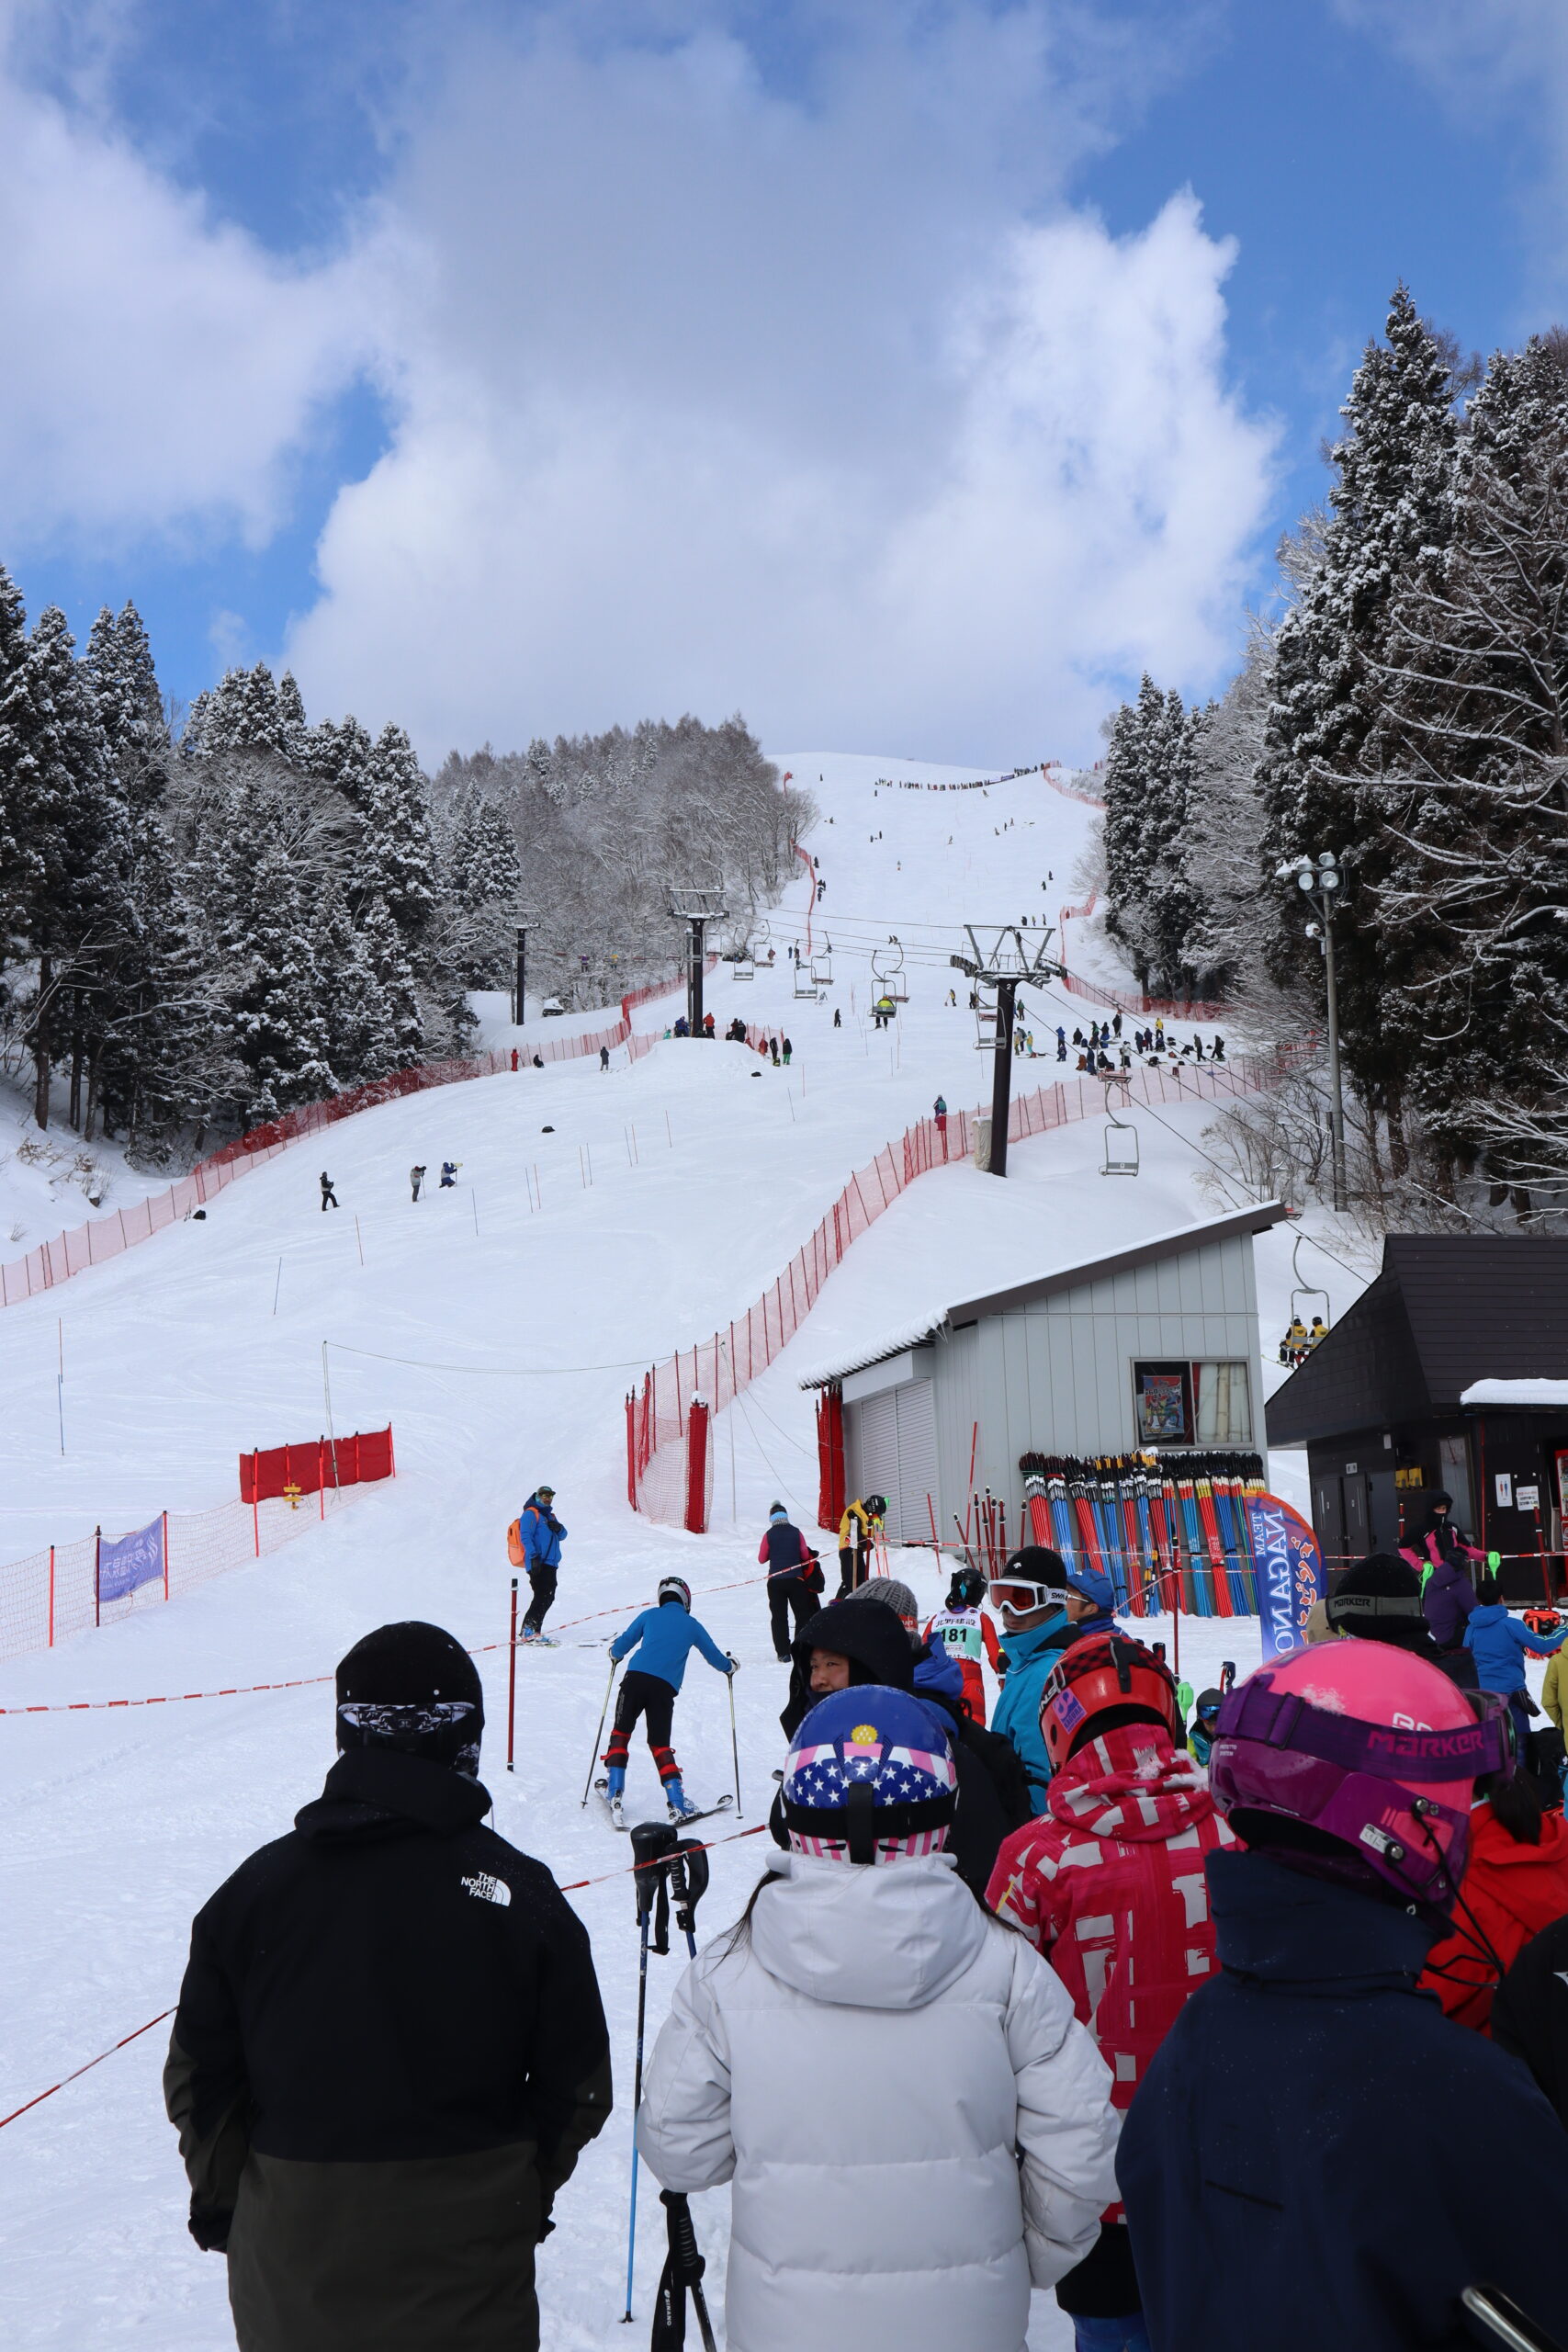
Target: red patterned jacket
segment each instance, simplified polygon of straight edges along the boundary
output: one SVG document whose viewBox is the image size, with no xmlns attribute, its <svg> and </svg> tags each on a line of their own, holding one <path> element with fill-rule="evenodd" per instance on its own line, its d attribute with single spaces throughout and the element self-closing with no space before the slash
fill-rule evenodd
<svg viewBox="0 0 1568 2352">
<path fill-rule="evenodd" d="M 1187 1997 L 1217 1967 L 1204 1869 L 1208 1853 L 1235 1840 L 1213 1806 L 1205 1771 L 1156 1724 L 1117 1726 L 1092 1741 L 1052 1778 L 1047 1813 L 1010 1834 L 1002 1846 L 987 1888 L 987 1902 L 998 1916 L 1016 1924 L 1051 1962 L 1113 2075 L 1112 2103 L 1123 2111 Z"/>
</svg>

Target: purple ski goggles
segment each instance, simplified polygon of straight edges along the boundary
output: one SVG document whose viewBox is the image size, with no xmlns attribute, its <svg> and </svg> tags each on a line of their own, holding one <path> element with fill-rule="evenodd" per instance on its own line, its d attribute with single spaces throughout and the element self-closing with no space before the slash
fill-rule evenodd
<svg viewBox="0 0 1568 2352">
<path fill-rule="evenodd" d="M 1222 1700 L 1209 1766 L 1211 1785 L 1221 1812 L 1255 1811 L 1307 1825 L 1349 1849 L 1343 1876 L 1363 1879 L 1367 1871 L 1406 1899 L 1443 1911 L 1451 1905 L 1465 1867 L 1473 1782 L 1490 1773 L 1512 1777 L 1515 1757 L 1506 1702 L 1493 1693 L 1461 1694 L 1483 1710 L 1472 1724 L 1444 1730 L 1391 1727 L 1312 1706 L 1294 1692 L 1275 1690 L 1266 1668 Z"/>
</svg>

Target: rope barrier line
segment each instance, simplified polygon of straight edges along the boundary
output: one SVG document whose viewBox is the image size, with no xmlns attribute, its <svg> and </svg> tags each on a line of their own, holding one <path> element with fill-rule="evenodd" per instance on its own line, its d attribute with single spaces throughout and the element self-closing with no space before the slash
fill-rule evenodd
<svg viewBox="0 0 1568 2352">
<path fill-rule="evenodd" d="M 28 2112 L 175 2014 L 175 2007 L 170 2007 L 1 2119 L 0 2130 Z M 558 1891 L 565 1893 L 581 1890 L 645 1870 L 663 1868 L 667 1857 L 657 1857 L 649 1861 L 620 1865 L 614 1871 L 560 1885 Z M 764 1822 L 717 1838 L 691 1842 L 705 1851 L 763 1833 L 769 1826 Z"/>
<path fill-rule="evenodd" d="M 335 1672 L 243 1686 L 226 1686 L 219 1689 L 137 1698 L 119 1698 L 92 1702 L 46 1702 L 0 1707 L 0 1716 L 36 1714 L 45 1713 L 97 1711 L 152 1706 L 235 1695 L 248 1695 L 318 1686 L 335 1679 Z M 625 1615 L 630 1604 L 621 1604 L 559 1623 L 560 1632 L 606 1617 Z M 710 1588 L 696 1589 L 694 1599 L 767 1581 L 765 1573 Z M 477 1645 L 467 1654 L 477 1657 L 509 1648 L 506 1639 Z M 535 1645 L 518 1643 L 519 1650 Z"/>
<path fill-rule="evenodd" d="M 20 2117 L 175 2014 L 172 2006 L 88 2061 L 0 2120 L 0 2129 Z"/>
</svg>

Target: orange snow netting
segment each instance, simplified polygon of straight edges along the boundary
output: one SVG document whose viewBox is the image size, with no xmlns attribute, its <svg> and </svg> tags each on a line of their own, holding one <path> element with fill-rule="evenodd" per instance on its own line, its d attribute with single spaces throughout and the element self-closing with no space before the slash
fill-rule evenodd
<svg viewBox="0 0 1568 2352">
<path fill-rule="evenodd" d="M 687 1431 L 694 1398 L 705 1398 L 714 1412 L 724 1410 L 793 1339 L 828 1277 L 852 1246 L 916 1178 L 935 1167 L 970 1158 L 977 1114 L 960 1111 L 919 1120 L 851 1178 L 803 1247 L 745 1316 L 649 1370 L 626 1400 L 627 1486 L 634 1508 L 666 1525 L 688 1525 Z M 1232 1064 L 1136 1071 L 1132 1090 L 1150 1103 L 1235 1097 L 1278 1081 L 1283 1064 L 1279 1057 L 1240 1057 Z M 1104 1090 L 1098 1081 L 1075 1080 L 1045 1086 L 1011 1102 L 1009 1142 L 1020 1141 L 1105 1112 Z"/>
<path fill-rule="evenodd" d="M 287 1496 L 292 1487 L 296 1495 L 313 1494 L 322 1489 L 379 1480 L 394 1475 L 392 1434 L 390 1424 L 383 1430 L 314 1441 L 242 1454 L 239 1458 L 240 1498 L 244 1503 Z"/>
</svg>

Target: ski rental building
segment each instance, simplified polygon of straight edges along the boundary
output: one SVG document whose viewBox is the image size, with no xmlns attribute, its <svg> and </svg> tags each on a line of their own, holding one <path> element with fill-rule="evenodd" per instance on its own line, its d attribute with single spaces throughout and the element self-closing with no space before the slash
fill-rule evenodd
<svg viewBox="0 0 1568 2352">
<path fill-rule="evenodd" d="M 1261 1361 L 1252 1238 L 1285 1217 L 1283 1204 L 1272 1202 L 1139 1242 L 1110 1256 L 1038 1274 L 1007 1289 L 953 1303 L 818 1368 L 800 1384 L 818 1394 L 824 1510 L 841 1508 L 841 1496 L 886 1495 L 893 1541 L 980 1544 L 988 1555 L 1025 1540 L 1024 1479 L 1048 1461 L 1110 1472 L 1117 1461 L 1156 1453 L 1162 1464 L 1228 1462 L 1253 1487 L 1263 1480 Z"/>
</svg>

